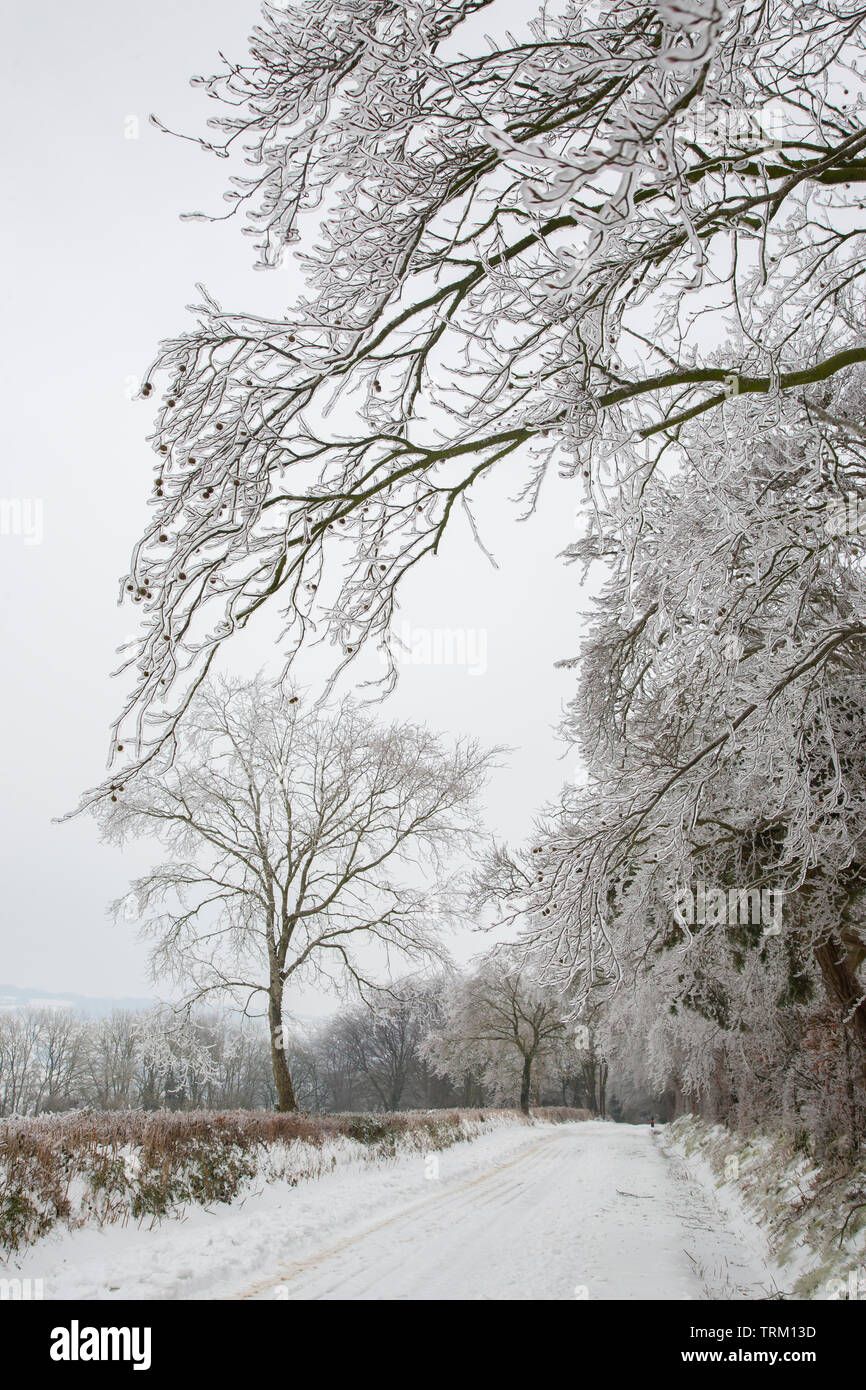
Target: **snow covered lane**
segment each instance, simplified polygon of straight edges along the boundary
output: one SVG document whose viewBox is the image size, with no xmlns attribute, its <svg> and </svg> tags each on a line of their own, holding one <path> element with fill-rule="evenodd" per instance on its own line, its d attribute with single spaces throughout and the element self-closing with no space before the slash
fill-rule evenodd
<svg viewBox="0 0 866 1390">
<path fill-rule="evenodd" d="M 505 1121 L 469 1141 L 427 1157 L 417 1152 L 378 1162 L 343 1154 L 332 1170 L 291 1187 L 280 1180 L 258 1186 L 228 1206 L 190 1207 L 182 1217 L 139 1227 L 134 1224 L 55 1230 L 0 1269 L 1 1276 L 41 1279 L 47 1299 L 569 1299 L 666 1300 L 759 1298 L 775 1290 L 762 1235 L 745 1213 L 723 1213 L 705 1166 L 661 1151 L 661 1134 L 644 1127 L 589 1122 L 556 1126 Z"/>
<path fill-rule="evenodd" d="M 428 1183 L 429 1195 L 367 1224 L 279 1266 L 239 1294 L 242 1298 L 275 1299 L 606 1299 L 631 1300 L 745 1299 L 766 1296 L 773 1282 L 762 1261 L 758 1244 L 733 1231 L 710 1195 L 692 1179 L 687 1168 L 660 1153 L 657 1134 L 644 1127 L 588 1122 L 532 1132 L 518 1155 L 492 1161 L 486 1172 L 449 1181 L 447 1152 L 440 1157 L 440 1180 Z"/>
</svg>

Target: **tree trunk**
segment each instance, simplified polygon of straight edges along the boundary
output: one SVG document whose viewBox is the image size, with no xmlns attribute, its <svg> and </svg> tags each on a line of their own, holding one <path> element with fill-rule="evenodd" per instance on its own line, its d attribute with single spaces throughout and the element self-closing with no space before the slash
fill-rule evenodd
<svg viewBox="0 0 866 1390">
<path fill-rule="evenodd" d="M 842 1043 L 848 1117 L 848 1138 L 852 1151 L 856 1151 L 859 1147 L 859 1129 L 854 1072 L 852 1065 L 850 1042 L 848 1031 L 843 1026 Z"/>
<path fill-rule="evenodd" d="M 860 1064 L 861 1075 L 866 1071 L 866 1003 L 861 998 L 862 990 L 855 974 L 846 956 L 845 948 L 837 941 L 829 941 L 816 948 L 815 955 L 828 994 L 839 1006 L 843 1014 L 849 1018 L 849 1025 L 859 1046 L 861 1055 Z"/>
<path fill-rule="evenodd" d="M 521 1084 L 520 1099 L 520 1109 L 523 1114 L 529 1115 L 530 1111 L 531 1076 L 532 1058 L 529 1056 L 524 1056 Z"/>
<path fill-rule="evenodd" d="M 298 1107 L 289 1069 L 286 1059 L 282 1020 L 282 989 L 280 981 L 276 986 L 272 986 L 269 996 L 269 1018 L 271 1041 L 271 1056 L 273 1073 L 277 1097 L 277 1111 L 282 1112 L 296 1112 Z"/>
</svg>

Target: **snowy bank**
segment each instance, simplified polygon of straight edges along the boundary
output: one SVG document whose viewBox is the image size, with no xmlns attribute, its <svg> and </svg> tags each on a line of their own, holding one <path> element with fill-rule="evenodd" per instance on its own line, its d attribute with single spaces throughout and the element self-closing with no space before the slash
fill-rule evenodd
<svg viewBox="0 0 866 1390">
<path fill-rule="evenodd" d="M 866 1299 L 866 1161 L 837 1152 L 820 1162 L 812 1152 L 807 1137 L 786 1132 L 742 1135 L 687 1115 L 667 1127 L 663 1141 L 668 1152 L 683 1159 L 691 1171 L 710 1187 L 729 1220 L 753 1235 L 757 1226 L 766 1242 L 768 1262 L 774 1267 L 780 1296 L 795 1299 Z"/>
</svg>

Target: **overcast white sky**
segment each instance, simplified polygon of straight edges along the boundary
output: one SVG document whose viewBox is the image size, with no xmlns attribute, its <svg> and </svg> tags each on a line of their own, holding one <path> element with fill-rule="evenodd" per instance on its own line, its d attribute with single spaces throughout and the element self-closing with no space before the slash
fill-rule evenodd
<svg viewBox="0 0 866 1390">
<path fill-rule="evenodd" d="M 22 522 L 39 520 L 27 504 L 41 503 L 44 535 L 38 545 L 19 534 L 0 534 L 0 627 L 3 635 L 2 920 L 0 982 L 97 995 L 149 995 L 145 950 L 130 927 L 110 921 L 105 907 L 153 857 L 147 845 L 122 853 L 102 846 L 90 820 L 52 825 L 104 771 L 109 726 L 122 692 L 109 677 L 118 643 L 135 630 L 136 610 L 116 607 L 117 583 L 144 520 L 154 458 L 146 441 L 154 404 L 127 400 L 129 381 L 145 371 L 159 339 L 182 330 L 199 280 L 228 308 L 279 314 L 299 283 L 293 270 L 254 274 L 250 244 L 234 222 L 217 226 L 179 222 L 181 210 L 220 210 L 227 165 L 147 125 L 152 110 L 173 128 L 201 131 L 210 103 L 187 80 L 217 67 L 217 50 L 241 58 L 258 11 L 256 0 L 151 0 L 145 8 L 94 0 L 49 2 L 9 12 L 2 60 L 7 209 L 2 223 L 4 447 L 0 453 L 0 499 L 22 504 Z M 495 572 L 464 533 L 415 579 L 399 618 L 413 629 L 463 629 L 486 643 L 486 671 L 473 674 L 461 666 L 405 666 L 399 689 L 381 711 L 516 748 L 487 794 L 488 826 L 499 837 L 519 842 L 571 769 L 553 731 L 575 679 L 552 664 L 575 650 L 580 608 L 579 573 L 555 557 L 574 537 L 577 496 L 562 482 L 551 489 L 537 518 L 520 526 L 506 496 L 517 491 L 519 467 L 510 474 L 477 498 L 484 537 L 500 564 Z M 233 670 L 280 663 L 263 626 L 225 655 Z M 482 946 L 475 940 L 459 943 L 461 956 Z"/>
</svg>

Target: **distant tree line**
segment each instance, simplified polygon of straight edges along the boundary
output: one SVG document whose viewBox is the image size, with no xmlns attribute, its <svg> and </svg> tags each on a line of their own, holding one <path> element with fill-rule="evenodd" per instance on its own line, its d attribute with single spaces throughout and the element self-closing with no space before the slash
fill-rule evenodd
<svg viewBox="0 0 866 1390">
<path fill-rule="evenodd" d="M 576 1048 L 574 1028 L 557 1005 L 506 963 L 497 971 L 489 961 L 473 975 L 444 974 L 405 979 L 370 1002 L 356 1002 L 311 1026 L 285 1028 L 285 1047 L 301 1110 L 318 1112 L 379 1111 L 500 1105 L 566 1105 L 604 1114 L 607 1063 L 588 1046 Z M 83 1108 L 118 1110 L 267 1109 L 277 1106 L 268 1022 L 227 1012 L 201 1011 L 179 1020 L 167 1010 L 117 1011 L 96 1020 L 71 1011 L 42 1007 L 0 1015 L 0 1115 L 34 1115 Z M 525 1011 L 528 1022 L 492 1028 L 489 1010 L 497 1008 L 497 991 Z M 533 1034 L 538 1017 L 544 1020 L 536 1041 Z"/>
</svg>

